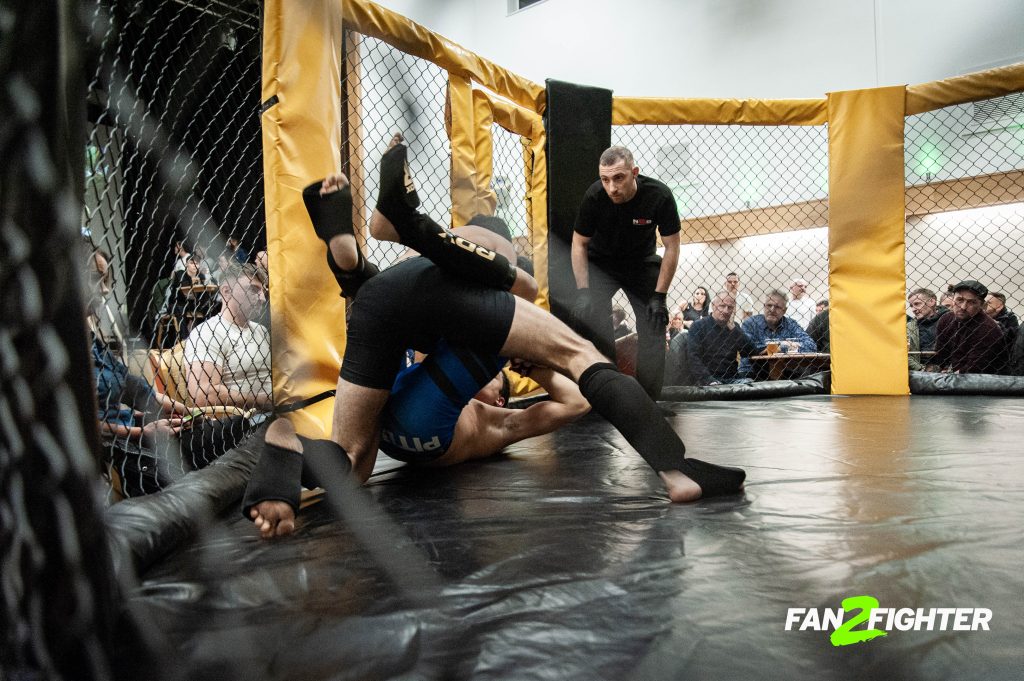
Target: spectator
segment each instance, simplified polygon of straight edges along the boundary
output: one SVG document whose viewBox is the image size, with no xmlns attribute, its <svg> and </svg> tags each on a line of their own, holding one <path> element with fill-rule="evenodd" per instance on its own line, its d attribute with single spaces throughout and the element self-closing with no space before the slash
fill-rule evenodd
<svg viewBox="0 0 1024 681">
<path fill-rule="evenodd" d="M 240 264 L 244 264 L 248 262 L 249 256 L 248 252 L 241 244 L 239 239 L 234 236 L 229 236 L 226 242 L 227 249 L 233 260 Z"/>
<path fill-rule="evenodd" d="M 948 290 L 944 292 L 938 300 L 938 305 L 949 310 L 952 308 L 952 303 L 954 295 L 952 290 Z M 950 284 L 950 289 L 952 286 Z"/>
<path fill-rule="evenodd" d="M 237 407 L 244 410 L 255 410 L 265 417 L 273 409 L 269 333 L 266 328 L 252 321 L 265 303 L 264 289 L 254 265 L 235 266 L 227 272 L 219 286 L 223 302 L 221 312 L 195 327 L 186 342 L 184 357 L 188 370 L 187 384 L 189 396 L 198 407 L 220 405 Z M 266 419 L 258 417 L 248 424 L 253 425 Z"/>
<path fill-rule="evenodd" d="M 935 354 L 926 370 L 959 373 L 999 373 L 1005 369 L 1005 348 L 1002 331 L 997 323 L 984 312 L 984 301 L 988 292 L 985 286 L 974 280 L 965 280 L 955 285 L 952 313 L 941 318 L 937 326 Z"/>
<path fill-rule="evenodd" d="M 815 313 L 818 314 L 829 308 L 829 303 L 828 299 L 822 299 L 817 302 L 815 308 Z"/>
<path fill-rule="evenodd" d="M 616 304 L 612 309 L 612 313 L 613 333 L 616 340 L 632 333 L 632 329 L 628 325 L 625 320 L 626 314 L 623 308 Z"/>
<path fill-rule="evenodd" d="M 203 275 L 206 281 L 211 281 L 213 270 L 216 264 L 211 261 L 205 248 L 199 245 L 196 245 L 193 252 L 193 255 L 197 260 L 199 272 Z"/>
<path fill-rule="evenodd" d="M 936 293 L 926 288 L 919 288 L 912 291 L 907 299 L 917 323 L 921 351 L 931 351 L 935 349 L 935 342 L 937 326 L 941 317 L 949 312 L 949 308 L 938 304 Z"/>
<path fill-rule="evenodd" d="M 571 250 L 572 268 L 578 292 L 572 315 L 583 335 L 608 357 L 615 357 L 614 342 L 610 329 L 611 300 L 617 290 L 623 290 L 635 312 L 638 335 L 637 380 L 652 399 L 659 397 L 664 376 L 665 336 L 669 318 L 666 296 L 678 265 L 680 222 L 674 196 L 664 183 L 640 174 L 631 152 L 624 147 L 614 146 L 602 153 L 599 164 L 599 179 L 585 191 L 574 229 Z M 656 234 L 660 234 L 664 247 L 664 258 L 656 255 Z"/>
<path fill-rule="evenodd" d="M 694 291 L 692 300 L 684 306 L 680 306 L 680 311 L 682 312 L 683 326 L 688 329 L 695 321 L 709 316 L 710 298 L 707 288 L 699 285 Z"/>
<path fill-rule="evenodd" d="M 168 313 L 180 321 L 182 328 L 181 338 L 187 337 L 188 333 L 196 321 L 204 318 L 210 313 L 213 303 L 210 297 L 200 287 L 206 286 L 207 280 L 200 270 L 200 262 L 198 256 L 192 255 L 187 260 L 186 269 L 175 273 L 171 287 L 171 298 Z M 182 339 L 173 339 L 172 344 L 177 341 Z"/>
<path fill-rule="evenodd" d="M 755 310 L 755 305 L 753 297 L 749 294 L 741 289 L 741 282 L 737 272 L 730 272 L 726 275 L 724 291 L 730 294 L 736 301 L 736 309 L 739 313 L 739 321 L 741 322 L 753 315 Z"/>
<path fill-rule="evenodd" d="M 792 297 L 788 304 L 789 317 L 800 325 L 801 328 L 806 329 L 816 313 L 814 300 L 807 294 L 806 290 L 808 285 L 806 281 L 800 277 L 792 281 L 789 288 Z"/>
<path fill-rule="evenodd" d="M 184 240 L 175 240 L 172 246 L 172 250 L 174 257 L 174 263 L 172 269 L 172 273 L 176 273 L 185 270 L 190 253 L 185 246 Z"/>
<path fill-rule="evenodd" d="M 823 310 L 814 316 L 807 328 L 807 333 L 811 338 L 820 352 L 826 353 L 830 353 L 830 328 L 829 324 L 830 314 L 830 309 L 826 306 Z"/>
<path fill-rule="evenodd" d="M 668 339 L 670 340 L 680 333 L 684 328 L 683 318 L 680 313 L 676 313 L 670 321 L 668 329 Z"/>
<path fill-rule="evenodd" d="M 786 293 L 777 289 L 769 292 L 765 300 L 763 314 L 756 315 L 743 322 L 743 330 L 756 350 L 751 354 L 764 354 L 768 341 L 777 341 L 782 352 L 815 352 L 817 348 L 815 342 L 797 322 L 786 315 L 788 304 Z M 741 361 L 740 371 L 747 374 L 752 370 L 750 361 L 745 358 Z M 763 380 L 767 376 L 759 374 L 751 377 L 757 380 Z"/>
<path fill-rule="evenodd" d="M 1008 372 L 1012 375 L 1019 376 L 1024 376 L 1024 333 L 1018 333 L 1011 349 Z"/>
<path fill-rule="evenodd" d="M 1013 336 L 1017 333 L 1019 325 L 1017 316 L 1005 306 L 1006 297 L 1003 293 L 993 292 L 986 299 L 986 305 L 985 309 L 986 313 L 996 321 L 1005 335 L 1009 334 Z"/>
<path fill-rule="evenodd" d="M 750 383 L 750 379 L 741 377 L 736 356 L 747 357 L 755 352 L 755 347 L 733 318 L 735 310 L 735 298 L 728 292 L 723 291 L 716 295 L 711 304 L 711 315 L 694 323 L 689 329 L 687 341 L 687 352 L 690 376 L 697 384 L 712 385 L 724 383 Z"/>
</svg>

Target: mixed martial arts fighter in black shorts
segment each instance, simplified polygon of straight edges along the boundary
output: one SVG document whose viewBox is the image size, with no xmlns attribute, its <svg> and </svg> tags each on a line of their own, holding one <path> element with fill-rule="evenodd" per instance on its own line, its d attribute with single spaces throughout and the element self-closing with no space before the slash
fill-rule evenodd
<svg viewBox="0 0 1024 681">
<path fill-rule="evenodd" d="M 380 441 L 382 421 L 406 347 L 430 350 L 440 347 L 468 349 L 480 357 L 514 357 L 540 367 L 548 367 L 573 380 L 591 407 L 614 425 L 663 480 L 672 501 L 683 502 L 740 491 L 746 472 L 684 457 L 684 445 L 637 382 L 621 373 L 587 341 L 545 310 L 510 292 L 524 289 L 526 276 L 503 255 L 445 229 L 417 211 L 419 201 L 406 164 L 407 149 L 397 137 L 381 161 L 380 191 L 370 230 L 377 239 L 401 242 L 424 256 L 401 262 L 380 273 L 364 259 L 355 242 L 351 224 L 351 195 L 342 175 L 308 188 L 304 196 L 317 234 L 329 244 L 328 263 L 347 297 L 359 292 L 351 308 L 346 349 L 337 386 L 332 435 L 335 465 L 352 469 L 363 483 L 372 471 Z M 324 453 L 324 442 L 298 438 L 286 420 L 278 419 L 268 430 L 263 455 L 253 474 L 243 502 L 243 512 L 254 521 L 264 538 L 292 532 L 303 467 L 303 450 L 309 448 Z"/>
</svg>

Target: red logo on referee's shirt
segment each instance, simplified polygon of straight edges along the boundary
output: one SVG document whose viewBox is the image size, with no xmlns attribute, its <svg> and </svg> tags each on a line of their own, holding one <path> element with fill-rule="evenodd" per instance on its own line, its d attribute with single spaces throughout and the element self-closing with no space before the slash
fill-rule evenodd
<svg viewBox="0 0 1024 681">
<path fill-rule="evenodd" d="M 650 219 L 639 218 L 633 219 L 632 224 L 635 226 L 645 226 L 653 224 L 654 221 Z"/>
</svg>

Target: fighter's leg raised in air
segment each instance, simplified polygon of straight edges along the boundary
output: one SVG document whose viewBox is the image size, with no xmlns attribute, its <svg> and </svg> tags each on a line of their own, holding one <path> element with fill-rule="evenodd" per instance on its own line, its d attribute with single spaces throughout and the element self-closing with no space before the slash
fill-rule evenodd
<svg viewBox="0 0 1024 681">
<path fill-rule="evenodd" d="M 399 242 L 415 250 L 445 270 L 485 286 L 509 290 L 522 297 L 528 297 L 528 291 L 523 290 L 528 275 L 520 270 L 504 255 L 444 228 L 428 216 L 418 212 L 419 200 L 407 164 L 407 147 L 403 144 L 401 135 L 396 134 L 382 158 L 380 168 L 380 186 L 377 203 L 370 222 L 371 234 L 377 239 Z"/>
<path fill-rule="evenodd" d="M 611 423 L 662 478 L 673 502 L 687 502 L 703 497 L 739 492 L 745 478 L 745 472 L 740 469 L 714 465 L 698 460 L 685 458 L 685 447 L 654 403 L 635 380 L 622 374 L 588 342 L 551 314 L 535 305 L 516 299 L 516 307 L 512 325 L 501 353 L 551 367 L 564 373 L 578 383 L 582 394 L 596 411 Z"/>
<path fill-rule="evenodd" d="M 327 262 L 345 297 L 354 297 L 363 283 L 378 272 L 377 267 L 363 257 L 355 236 L 352 220 L 352 202 L 350 186 L 346 175 L 338 173 L 307 186 L 303 192 L 303 200 L 317 236 L 328 245 Z"/>
</svg>

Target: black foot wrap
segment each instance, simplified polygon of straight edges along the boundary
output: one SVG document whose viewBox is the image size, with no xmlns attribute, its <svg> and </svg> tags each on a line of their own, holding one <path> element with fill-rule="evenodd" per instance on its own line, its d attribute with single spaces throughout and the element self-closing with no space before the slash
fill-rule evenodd
<svg viewBox="0 0 1024 681">
<path fill-rule="evenodd" d="M 679 470 L 699 485 L 702 491 L 702 498 L 739 493 L 744 482 L 746 474 L 744 470 L 738 468 L 715 465 L 697 459 L 687 458 Z"/>
<path fill-rule="evenodd" d="M 401 231 L 397 224 L 407 222 L 415 216 L 420 203 L 414 183 L 408 170 L 407 158 L 408 148 L 403 144 L 398 144 L 387 151 L 382 157 L 380 164 L 379 191 L 376 208 Z"/>
<path fill-rule="evenodd" d="M 247 519 L 251 519 L 250 512 L 253 507 L 265 501 L 282 501 L 289 504 L 296 513 L 298 511 L 300 496 L 300 482 L 303 466 L 303 454 L 263 442 L 262 453 L 249 481 L 242 501 L 242 515 Z"/>
<path fill-rule="evenodd" d="M 303 451 L 302 486 L 310 489 L 326 486 L 323 481 L 329 481 L 332 475 L 342 474 L 347 475 L 351 470 L 351 462 L 344 448 L 331 440 L 323 439 L 311 439 L 300 435 L 299 438 L 303 445 Z"/>
<path fill-rule="evenodd" d="M 407 148 L 403 145 L 397 145 L 386 152 L 382 158 L 380 168 L 380 189 L 376 208 L 393 224 L 401 243 L 415 250 L 444 270 L 488 287 L 509 290 L 516 279 L 516 267 L 503 256 L 448 231 L 429 217 L 415 211 L 420 202 L 407 166 Z"/>
<path fill-rule="evenodd" d="M 365 260 L 356 242 L 358 263 L 355 269 L 347 271 L 340 268 L 335 262 L 330 249 L 330 242 L 335 236 L 348 234 L 355 237 L 352 222 L 352 203 L 350 187 L 348 185 L 337 191 L 321 196 L 319 191 L 323 181 L 317 181 L 306 187 L 303 192 L 303 200 L 317 236 L 327 244 L 327 263 L 341 290 L 341 296 L 352 298 L 356 296 L 360 287 L 373 276 L 380 272 L 373 263 Z"/>
<path fill-rule="evenodd" d="M 303 190 L 303 200 L 317 236 L 326 243 L 336 236 L 346 234 L 354 236 L 354 232 L 352 220 L 352 200 L 350 187 L 347 185 L 341 189 L 321 196 L 319 192 L 322 185 L 322 180 L 311 184 Z"/>
</svg>

